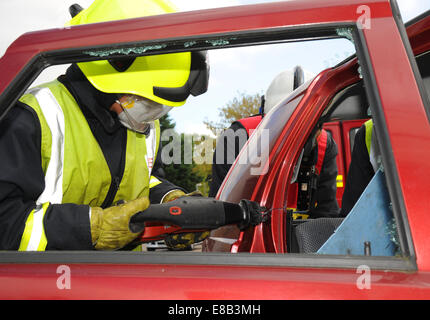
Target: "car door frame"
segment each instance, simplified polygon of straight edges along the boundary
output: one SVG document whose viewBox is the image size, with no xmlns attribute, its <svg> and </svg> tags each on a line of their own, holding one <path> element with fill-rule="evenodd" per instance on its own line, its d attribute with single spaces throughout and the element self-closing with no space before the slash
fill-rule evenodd
<svg viewBox="0 0 430 320">
<path fill-rule="evenodd" d="M 132 28 L 125 22 L 111 22 L 93 26 L 79 26 L 63 30 L 59 37 L 54 30 L 24 36 L 15 42 L 0 61 L 0 69 L 7 70 L 0 84 L 0 120 L 45 66 L 71 62 L 78 58 L 82 61 L 101 60 L 101 53 L 111 47 L 114 37 L 122 39 L 126 44 L 116 44 L 116 49 L 137 48 L 147 48 L 150 54 L 184 51 L 191 45 L 193 50 L 240 46 L 249 44 L 286 41 L 288 36 L 295 37 L 312 33 L 316 39 L 331 36 L 334 28 L 349 27 L 354 29 L 354 35 L 360 49 L 357 53 L 360 60 L 367 62 L 362 65 L 364 77 L 374 89 L 370 98 L 373 106 L 372 113 L 379 115 L 377 135 L 389 147 L 394 132 L 387 130 L 384 115 L 389 109 L 380 101 L 378 86 L 374 73 L 379 70 L 368 51 L 373 45 L 368 36 L 375 30 L 360 30 L 355 27 L 356 12 L 344 13 L 345 7 L 353 9 L 365 2 L 357 0 L 351 0 L 342 6 L 328 7 L 326 12 L 319 16 L 312 13 L 319 12 L 327 0 L 317 5 L 304 1 L 296 1 L 266 5 L 259 5 L 216 10 L 201 11 L 197 17 L 190 13 L 173 14 L 169 23 L 164 22 L 159 16 L 133 20 L 136 28 Z M 131 275 L 147 284 L 156 279 L 169 279 L 163 270 L 170 270 L 177 279 L 187 280 L 191 276 L 204 280 L 214 277 L 222 280 L 224 285 L 234 293 L 231 297 L 248 297 L 254 285 L 273 283 L 273 275 L 284 276 L 283 289 L 290 287 L 303 275 L 315 273 L 312 279 L 322 285 L 337 275 L 341 275 L 338 285 L 333 287 L 346 294 L 351 286 L 355 286 L 355 269 L 364 263 L 383 278 L 387 271 L 412 272 L 418 268 L 408 219 L 412 219 L 416 228 L 416 221 L 413 216 L 407 213 L 396 167 L 391 163 L 395 158 L 391 149 L 387 147 L 382 150 L 384 162 L 389 178 L 389 194 L 399 196 L 393 205 L 396 216 L 403 224 L 398 227 L 403 239 L 402 250 L 408 255 L 403 259 L 395 258 L 330 256 L 259 254 L 177 253 L 95 252 L 0 252 L 0 283 L 5 283 L 12 278 L 25 277 L 34 292 L 28 295 L 61 294 L 54 290 L 38 287 L 36 276 L 50 274 L 49 281 L 56 279 L 55 268 L 60 264 L 69 264 L 80 270 L 76 274 L 83 277 L 94 268 L 102 275 L 100 280 L 94 282 L 98 289 L 109 285 L 110 281 L 103 283 L 103 279 L 109 279 L 118 274 Z M 404 26 L 398 24 L 398 9 L 391 3 L 394 13 L 394 19 L 386 11 L 390 6 L 388 1 L 376 0 L 367 4 L 374 10 L 376 22 L 382 16 L 387 25 L 397 24 L 405 53 L 410 55 L 411 49 L 404 37 Z M 198 282 L 188 288 L 175 288 L 172 292 L 185 294 L 187 289 L 199 287 Z M 136 30 L 145 30 L 146 40 L 140 42 Z M 143 278 L 143 271 L 156 270 L 151 279 Z M 296 293 L 305 297 L 308 279 L 301 290 L 297 289 Z M 417 75 L 409 55 L 410 77 Z M 278 298 L 281 290 L 274 290 L 265 297 Z M 257 21 L 244 21 L 245 18 L 260 16 L 263 26 Z M 419 267 L 427 268 L 430 259 L 422 258 Z M 209 292 L 209 287 L 202 295 L 209 298 L 218 296 Z M 79 288 L 74 294 L 86 296 L 85 289 Z M 366 296 L 363 292 L 358 291 L 350 295 L 357 297 Z M 122 57 L 121 53 L 115 52 L 108 56 L 114 58 Z M 231 274 L 238 276 L 239 282 L 232 281 Z M 417 279 L 409 277 L 406 282 L 415 283 Z M 167 45 L 161 49 L 155 48 L 159 43 Z M 245 271 L 241 278 L 235 270 Z M 0 290 L 0 296 L 7 296 L 7 292 Z M 285 24 L 286 17 L 292 18 L 290 23 Z M 268 17 L 272 17 L 273 24 L 267 22 Z M 113 33 L 108 38 L 103 35 L 109 32 Z M 285 291 L 283 298 L 292 295 Z M 139 296 L 150 296 L 141 291 Z M 418 103 L 424 109 L 424 104 L 422 100 Z M 122 290 L 111 297 L 126 292 Z M 419 78 L 414 77 L 415 83 L 419 83 Z M 341 277 L 348 274 L 348 281 Z M 425 256 L 421 247 L 418 252 Z M 94 266 L 103 266 L 101 270 Z M 295 154 L 289 157 L 294 160 Z"/>
</svg>

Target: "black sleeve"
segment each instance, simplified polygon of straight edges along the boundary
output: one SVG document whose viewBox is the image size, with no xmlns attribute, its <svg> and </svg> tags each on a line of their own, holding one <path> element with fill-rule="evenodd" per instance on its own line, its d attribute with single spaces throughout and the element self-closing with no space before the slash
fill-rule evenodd
<svg viewBox="0 0 430 320">
<path fill-rule="evenodd" d="M 342 206 L 340 215 L 344 217 L 348 214 L 374 175 L 374 171 L 370 162 L 369 156 L 365 142 L 365 127 L 363 124 L 357 132 L 354 141 L 354 147 L 352 152 L 351 161 L 349 168 L 342 200 Z"/>
<path fill-rule="evenodd" d="M 41 165 L 40 140 L 40 126 L 37 116 L 33 110 L 22 103 L 18 103 L 7 115 L 2 121 L 0 127 L 0 221 L 0 249 L 7 250 L 18 250 L 27 218 L 30 213 L 36 206 L 36 201 L 44 189 L 44 175 Z M 67 205 L 50 205 L 44 217 L 44 229 L 48 241 L 47 249 L 92 249 L 89 218 L 89 206 Z"/>
<path fill-rule="evenodd" d="M 165 195 L 169 192 L 173 190 L 181 190 L 185 193 L 189 193 L 186 190 L 172 183 L 167 180 L 160 177 L 154 176 L 158 178 L 157 179 L 161 181 L 161 183 L 150 189 L 149 197 L 150 203 L 155 204 L 159 204 Z"/>
<path fill-rule="evenodd" d="M 228 129 L 224 131 L 218 139 L 213 157 L 212 170 L 212 179 L 210 186 L 209 197 L 215 197 L 223 181 L 243 146 L 244 146 L 248 138 L 249 138 L 246 129 L 238 122 L 234 122 Z"/>
<path fill-rule="evenodd" d="M 336 160 L 338 153 L 337 145 L 329 132 L 327 132 L 328 135 L 326 151 L 324 157 L 322 168 L 317 182 L 316 201 L 316 208 L 310 213 L 314 217 L 337 217 L 339 214 L 339 207 L 336 198 L 337 187 L 336 182 L 338 171 Z M 315 151 L 317 152 L 317 147 Z"/>
</svg>

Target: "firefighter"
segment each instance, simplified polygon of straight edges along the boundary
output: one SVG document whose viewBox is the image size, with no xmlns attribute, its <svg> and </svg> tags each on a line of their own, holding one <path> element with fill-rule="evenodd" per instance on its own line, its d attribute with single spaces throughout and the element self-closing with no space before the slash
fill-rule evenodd
<svg viewBox="0 0 430 320">
<path fill-rule="evenodd" d="M 371 119 L 363 124 L 357 132 L 354 138 L 354 145 L 351 157 L 351 162 L 349 167 L 348 174 L 342 199 L 342 206 L 340 215 L 344 217 L 347 216 L 369 183 L 375 173 L 378 169 L 381 161 L 379 147 L 374 132 L 373 120 Z"/>
<path fill-rule="evenodd" d="M 300 67 L 296 67 L 293 71 L 287 70 L 282 72 L 275 77 L 267 89 L 266 93 L 262 98 L 262 103 L 260 109 L 259 114 L 233 122 L 228 131 L 227 130 L 219 137 L 213 158 L 212 177 L 209 196 L 215 197 L 217 192 L 230 168 L 235 159 L 249 137 L 252 130 L 256 128 L 266 114 L 281 101 L 285 98 L 299 85 L 303 82 L 304 78 L 303 71 Z M 336 184 L 337 170 L 336 157 L 338 152 L 336 144 L 330 133 L 324 130 L 318 130 L 316 137 L 316 147 L 313 147 L 309 156 L 311 160 L 316 167 L 317 177 L 316 190 L 312 199 L 308 199 L 307 205 L 311 218 L 324 217 L 333 217 L 338 216 L 339 208 L 336 199 Z M 220 152 L 223 157 L 221 162 Z M 302 79 L 299 83 L 296 79 Z M 224 139 L 223 143 L 219 142 Z"/>
<path fill-rule="evenodd" d="M 174 107 L 182 106 L 190 94 L 199 95 L 207 90 L 209 72 L 205 52 L 183 52 L 179 53 L 86 62 L 74 64 L 64 74 L 54 81 L 31 89 L 23 95 L 4 120 L 0 134 L 1 165 L 0 172 L 0 249 L 30 251 L 59 250 L 112 250 L 122 248 L 139 236 L 128 229 L 130 217 L 139 211 L 143 211 L 152 203 L 166 202 L 185 195 L 185 191 L 156 175 L 160 157 L 159 145 L 160 131 L 158 119 Z M 72 17 L 71 26 L 174 12 L 174 6 L 167 0 L 95 0 L 91 6 L 84 10 L 77 10 L 77 6 L 71 8 Z M 200 241 L 206 234 L 184 236 L 184 241 L 178 236 L 170 242 L 173 246 L 178 243 Z"/>
</svg>

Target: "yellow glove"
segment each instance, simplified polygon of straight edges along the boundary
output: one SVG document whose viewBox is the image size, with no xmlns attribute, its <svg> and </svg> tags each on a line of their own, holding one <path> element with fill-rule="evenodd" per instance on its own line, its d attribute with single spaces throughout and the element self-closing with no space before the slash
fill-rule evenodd
<svg viewBox="0 0 430 320">
<path fill-rule="evenodd" d="M 177 199 L 178 198 L 185 196 L 203 196 L 201 192 L 199 191 L 194 191 L 190 193 L 186 194 L 181 190 L 177 189 L 176 189 L 167 193 L 162 200 L 161 204 L 162 203 L 165 203 L 173 201 Z"/>
<path fill-rule="evenodd" d="M 146 210 L 150 204 L 148 197 L 144 197 L 105 209 L 98 207 L 91 207 L 91 230 L 92 242 L 97 250 L 115 250 L 123 247 L 138 237 L 139 233 L 132 233 L 129 229 L 130 218 L 138 212 Z"/>
<path fill-rule="evenodd" d="M 202 241 L 208 237 L 210 233 L 208 230 L 204 232 L 190 233 L 184 233 L 169 235 L 164 239 L 167 247 L 171 250 L 187 250 L 191 249 L 191 245 Z M 163 198 L 162 203 L 173 201 L 178 198 L 186 196 L 203 196 L 199 191 L 195 191 L 191 193 L 186 194 L 180 190 L 171 191 Z"/>
</svg>

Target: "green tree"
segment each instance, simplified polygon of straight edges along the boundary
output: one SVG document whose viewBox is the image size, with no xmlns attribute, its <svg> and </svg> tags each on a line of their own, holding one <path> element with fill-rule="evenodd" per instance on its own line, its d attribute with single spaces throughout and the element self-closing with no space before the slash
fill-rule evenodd
<svg viewBox="0 0 430 320">
<path fill-rule="evenodd" d="M 185 135 L 181 133 L 180 137 L 180 141 L 181 145 L 179 149 L 181 153 L 181 163 L 162 164 L 162 167 L 165 173 L 167 180 L 176 185 L 183 188 L 189 192 L 196 190 L 196 185 L 204 181 L 206 177 L 203 173 L 196 169 L 196 165 L 194 161 L 191 163 L 186 163 L 189 161 L 185 161 L 185 149 L 184 147 Z M 167 114 L 160 119 L 160 128 L 161 132 L 168 129 L 174 129 L 176 125 L 174 121 L 170 118 L 169 114 Z M 166 144 L 175 142 L 171 140 L 163 142 L 163 145 L 168 145 Z"/>
<path fill-rule="evenodd" d="M 204 135 L 198 136 L 200 137 L 195 137 L 193 149 L 194 153 L 193 159 L 195 166 L 192 171 L 197 174 L 203 178 L 201 182 L 197 185 L 197 189 L 201 192 L 207 197 L 209 193 L 209 182 L 211 178 L 212 170 L 212 163 L 214 150 L 216 142 L 216 139 L 212 137 Z"/>
<path fill-rule="evenodd" d="M 166 178 L 171 182 L 178 186 L 183 188 L 189 192 L 196 190 L 196 185 L 201 182 L 205 180 L 205 177 L 196 169 L 196 165 L 194 161 L 190 161 L 193 163 L 187 163 L 189 159 L 186 159 L 184 143 L 186 138 L 186 134 L 181 134 L 180 137 L 181 144 L 180 148 L 181 156 L 181 163 L 172 163 L 167 165 L 164 163 L 163 167 L 166 174 Z M 188 139 L 192 139 L 189 136 Z"/>
<path fill-rule="evenodd" d="M 223 107 L 219 108 L 219 120 L 218 122 L 206 120 L 205 119 L 204 124 L 216 135 L 221 131 L 229 127 L 231 123 L 239 119 L 251 116 L 252 115 L 258 114 L 261 103 L 261 93 L 251 94 L 247 94 L 243 92 L 239 92 L 237 97 L 235 97 L 231 100 Z"/>
<path fill-rule="evenodd" d="M 169 114 L 167 112 L 167 114 L 160 118 L 159 120 L 160 124 L 160 128 L 161 132 L 162 132 L 167 129 L 174 129 L 176 125 L 176 123 L 171 119 Z"/>
</svg>

